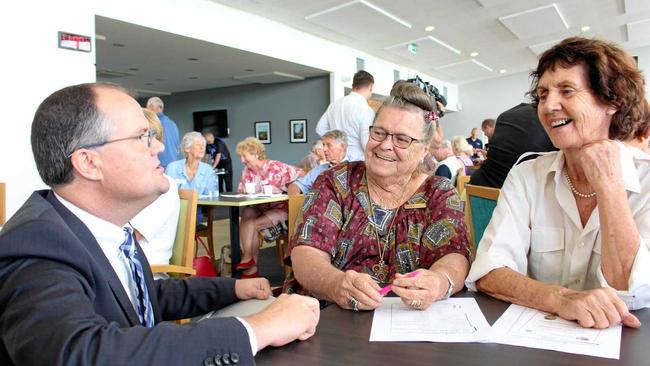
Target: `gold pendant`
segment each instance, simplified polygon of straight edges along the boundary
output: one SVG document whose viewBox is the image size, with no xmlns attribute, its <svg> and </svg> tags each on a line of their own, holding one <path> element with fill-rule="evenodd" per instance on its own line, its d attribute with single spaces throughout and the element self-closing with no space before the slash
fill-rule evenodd
<svg viewBox="0 0 650 366">
<path fill-rule="evenodd" d="M 384 262 L 385 261 L 380 261 L 380 262 L 372 266 L 372 270 L 375 275 L 381 282 L 385 282 L 386 279 L 389 271 L 388 268 Z"/>
</svg>

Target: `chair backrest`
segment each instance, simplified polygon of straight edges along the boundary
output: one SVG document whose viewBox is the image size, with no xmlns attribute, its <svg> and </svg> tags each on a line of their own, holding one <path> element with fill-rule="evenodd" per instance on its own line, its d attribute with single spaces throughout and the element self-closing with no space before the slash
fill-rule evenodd
<svg viewBox="0 0 650 366">
<path fill-rule="evenodd" d="M 1 182 L 0 183 L 0 226 L 4 225 L 6 218 L 6 198 L 5 183 Z"/>
<path fill-rule="evenodd" d="M 475 250 L 478 246 L 486 228 L 490 221 L 493 211 L 496 206 L 500 191 L 498 188 L 479 186 L 468 184 L 465 187 L 467 195 L 467 201 L 469 217 L 470 239 L 474 244 L 473 249 Z"/>
<path fill-rule="evenodd" d="M 288 237 L 290 242 L 293 235 L 295 228 L 297 219 L 298 219 L 301 212 L 302 206 L 306 197 L 305 195 L 301 194 L 297 195 L 288 195 L 289 200 L 288 215 Z"/>
<path fill-rule="evenodd" d="M 196 218 L 198 195 L 196 191 L 191 189 L 189 190 L 179 189 L 180 207 L 178 225 L 170 264 L 179 266 L 192 268 L 192 265 L 195 254 L 195 242 L 194 244 L 196 225 Z"/>
<path fill-rule="evenodd" d="M 462 195 L 464 189 L 466 184 L 469 183 L 470 177 L 471 176 L 465 175 L 460 175 L 458 176 L 457 177 L 457 183 L 456 187 L 459 194 L 460 195 Z"/>
</svg>

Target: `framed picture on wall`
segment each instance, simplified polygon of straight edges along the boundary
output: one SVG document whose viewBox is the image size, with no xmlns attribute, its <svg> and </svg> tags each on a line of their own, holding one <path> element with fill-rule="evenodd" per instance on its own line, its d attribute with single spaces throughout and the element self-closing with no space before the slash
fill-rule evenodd
<svg viewBox="0 0 650 366">
<path fill-rule="evenodd" d="M 290 120 L 290 143 L 307 143 L 307 119 L 301 119 L 299 120 Z"/>
<path fill-rule="evenodd" d="M 259 121 L 255 123 L 255 137 L 259 140 L 264 144 L 271 144 L 271 121 Z"/>
</svg>

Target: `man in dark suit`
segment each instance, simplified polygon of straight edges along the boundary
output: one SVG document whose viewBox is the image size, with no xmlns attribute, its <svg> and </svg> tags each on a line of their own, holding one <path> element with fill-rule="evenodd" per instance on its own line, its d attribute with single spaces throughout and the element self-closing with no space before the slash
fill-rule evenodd
<svg viewBox="0 0 650 366">
<path fill-rule="evenodd" d="M 471 175 L 469 184 L 501 188 L 510 170 L 521 155 L 527 152 L 545 152 L 557 150 L 552 144 L 541 123 L 534 108 L 529 103 L 522 103 L 498 115 L 496 126 L 492 128 L 492 136 L 489 136 L 489 149 L 487 153 L 487 158 L 478 170 Z M 532 155 L 526 159 L 537 157 L 537 155 Z"/>
<path fill-rule="evenodd" d="M 153 280 L 148 264 L 132 234 L 128 221 L 170 187 L 156 155 L 165 147 L 150 134 L 147 121 L 137 102 L 117 86 L 106 84 L 84 84 L 63 89 L 51 95 L 39 107 L 33 120 L 31 142 L 37 168 L 41 177 L 53 190 L 36 191 L 2 229 L 0 236 L 0 365 L 67 364 L 94 365 L 175 365 L 254 364 L 254 353 L 268 345 L 279 346 L 297 339 L 304 340 L 313 335 L 319 316 L 317 300 L 300 296 L 282 296 L 262 312 L 242 318 L 211 318 L 183 326 L 163 321 L 192 317 L 247 299 L 265 299 L 271 294 L 266 279 L 238 280 L 227 278 L 202 278 Z"/>
</svg>

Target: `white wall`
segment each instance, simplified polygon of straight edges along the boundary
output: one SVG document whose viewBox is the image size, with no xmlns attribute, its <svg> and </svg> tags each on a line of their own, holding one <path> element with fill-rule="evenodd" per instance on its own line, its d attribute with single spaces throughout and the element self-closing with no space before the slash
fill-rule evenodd
<svg viewBox="0 0 650 366">
<path fill-rule="evenodd" d="M 469 136 L 470 130 L 474 127 L 480 128 L 481 122 L 488 117 L 496 119 L 499 114 L 519 104 L 529 100 L 525 94 L 530 88 L 529 72 L 523 72 L 500 78 L 486 80 L 459 86 L 458 94 L 462 108 L 458 112 L 446 114 L 441 120 L 446 140 L 456 135 Z"/>
<path fill-rule="evenodd" d="M 2 4 L 0 15 L 0 33 L 6 41 L 2 54 L 3 86 L 0 90 L 0 98 L 3 117 L 0 126 L 0 181 L 7 182 L 7 217 L 11 216 L 34 190 L 45 187 L 35 168 L 30 142 L 30 132 L 33 115 L 39 103 L 47 96 L 56 90 L 68 85 L 95 81 L 94 52 L 88 53 L 59 49 L 57 42 L 58 31 L 62 31 L 94 37 L 94 14 L 91 2 L 83 0 L 49 1 L 25 0 Z"/>
</svg>

